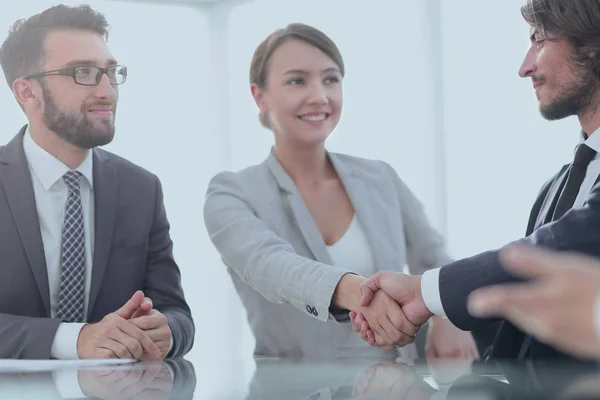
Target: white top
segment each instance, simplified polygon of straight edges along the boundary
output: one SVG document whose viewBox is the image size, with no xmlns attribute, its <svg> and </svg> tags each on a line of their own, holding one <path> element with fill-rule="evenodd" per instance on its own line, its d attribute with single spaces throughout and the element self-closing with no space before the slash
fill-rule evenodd
<svg viewBox="0 0 600 400">
<path fill-rule="evenodd" d="M 367 240 L 364 230 L 355 214 L 347 230 L 344 234 L 337 242 L 330 246 L 326 246 L 334 266 L 341 266 L 363 277 L 370 277 L 376 273 L 376 269 L 372 252 Z"/>
<path fill-rule="evenodd" d="M 578 208 L 582 207 L 595 181 L 600 174 L 600 128 L 585 140 L 585 144 L 597 152 L 594 158 L 589 164 L 587 168 L 585 177 L 572 208 Z M 423 299 L 427 307 L 433 314 L 446 317 L 441 300 L 439 285 L 439 272 L 440 268 L 436 268 L 425 272 L 422 278 L 421 287 Z M 599 338 L 600 336 L 600 309 L 598 309 L 596 314 L 597 316 L 595 322 L 599 332 Z"/>
<path fill-rule="evenodd" d="M 55 317 L 57 309 L 61 271 L 62 232 L 68 189 L 62 177 L 70 168 L 41 148 L 33 139 L 27 127 L 23 141 L 24 151 L 30 170 L 40 227 L 47 269 L 51 310 L 51 316 Z M 80 172 L 80 189 L 83 213 L 85 242 L 85 298 L 84 315 L 87 315 L 88 303 L 91 282 L 94 236 L 94 222 L 93 167 L 92 151 L 88 151 L 88 155 L 76 170 Z M 61 323 L 54 338 L 50 354 L 52 358 L 63 359 L 77 359 L 77 338 L 84 323 Z"/>
</svg>

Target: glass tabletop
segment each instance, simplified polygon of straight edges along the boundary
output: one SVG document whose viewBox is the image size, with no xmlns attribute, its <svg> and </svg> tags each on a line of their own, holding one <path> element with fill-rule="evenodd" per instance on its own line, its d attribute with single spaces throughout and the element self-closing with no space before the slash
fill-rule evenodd
<svg viewBox="0 0 600 400">
<path fill-rule="evenodd" d="M 161 362 L 139 362 L 119 364 L 40 364 L 35 368 L 17 365 L 13 370 L 0 368 L 0 398 L 47 399 L 76 398 L 127 399 L 236 399 L 244 400 L 295 399 L 317 400 L 336 399 L 429 399 L 433 400 L 454 399 L 600 399 L 600 371 L 595 363 L 468 362 L 447 360 L 418 360 L 409 364 L 398 360 L 394 362 L 368 359 L 351 359 L 325 363 L 271 358 L 255 358 L 252 378 L 241 389 L 234 366 L 227 377 L 220 371 L 218 379 L 230 380 L 230 385 L 216 395 L 197 383 L 217 378 L 217 374 L 210 371 L 211 360 L 205 360 L 194 364 L 184 359 L 168 360 Z"/>
</svg>

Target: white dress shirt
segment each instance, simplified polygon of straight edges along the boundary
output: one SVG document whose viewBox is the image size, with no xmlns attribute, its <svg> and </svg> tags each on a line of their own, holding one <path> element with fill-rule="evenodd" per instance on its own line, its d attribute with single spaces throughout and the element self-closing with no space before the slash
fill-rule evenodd
<svg viewBox="0 0 600 400">
<path fill-rule="evenodd" d="M 586 174 L 572 208 L 578 208 L 582 207 L 595 181 L 600 174 L 600 128 L 585 140 L 585 144 L 597 152 L 594 158 L 587 167 Z M 426 306 L 433 314 L 445 317 L 447 316 L 443 308 L 439 287 L 439 272 L 440 268 L 436 268 L 425 272 L 422 277 L 421 285 L 422 295 Z M 600 336 L 600 321 L 598 325 Z"/>
<path fill-rule="evenodd" d="M 326 246 L 334 266 L 342 266 L 348 270 L 365 277 L 370 277 L 376 273 L 375 263 L 372 252 L 367 240 L 364 230 L 355 215 L 343 236 L 335 244 Z"/>
<path fill-rule="evenodd" d="M 62 176 L 71 169 L 41 148 L 33 139 L 28 128 L 24 136 L 23 143 L 25 155 L 28 162 L 32 180 L 47 269 L 51 309 L 51 317 L 55 317 L 58 304 L 59 289 L 61 274 L 61 264 L 62 231 L 68 190 Z M 85 298 L 84 315 L 87 315 L 91 279 L 94 237 L 94 223 L 93 166 L 92 151 L 88 151 L 87 157 L 76 170 L 80 172 L 80 187 L 84 224 L 85 246 Z M 85 323 L 61 323 L 58 328 L 52 346 L 50 354 L 52 358 L 63 359 L 78 359 L 77 350 L 77 341 L 79 333 Z"/>
</svg>

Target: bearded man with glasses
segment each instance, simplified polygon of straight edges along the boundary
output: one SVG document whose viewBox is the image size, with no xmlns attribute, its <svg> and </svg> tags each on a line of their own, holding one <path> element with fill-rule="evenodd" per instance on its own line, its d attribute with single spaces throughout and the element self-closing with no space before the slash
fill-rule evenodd
<svg viewBox="0 0 600 400">
<path fill-rule="evenodd" d="M 59 5 L 14 24 L 0 50 L 0 62 L 7 81 L 28 122 L 6 146 L 0 147 L 0 261 L 0 358 L 62 359 L 93 358 L 124 358 L 151 360 L 183 356 L 193 345 L 194 324 L 181 287 L 180 271 L 174 260 L 160 181 L 155 175 L 120 157 L 98 148 L 111 142 L 114 136 L 119 85 L 126 82 L 127 68 L 118 64 L 107 46 L 108 24 L 105 17 L 86 5 L 74 7 Z"/>
</svg>

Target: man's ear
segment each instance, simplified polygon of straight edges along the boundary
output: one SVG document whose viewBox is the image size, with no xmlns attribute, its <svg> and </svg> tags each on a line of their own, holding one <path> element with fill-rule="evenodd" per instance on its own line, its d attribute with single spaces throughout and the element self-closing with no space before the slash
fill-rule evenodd
<svg viewBox="0 0 600 400">
<path fill-rule="evenodd" d="M 15 97 L 23 109 L 29 109 L 38 106 L 40 103 L 40 99 L 38 94 L 36 88 L 33 87 L 34 83 L 33 81 L 21 78 L 17 78 L 12 85 L 12 90 Z"/>
</svg>

